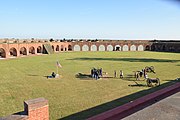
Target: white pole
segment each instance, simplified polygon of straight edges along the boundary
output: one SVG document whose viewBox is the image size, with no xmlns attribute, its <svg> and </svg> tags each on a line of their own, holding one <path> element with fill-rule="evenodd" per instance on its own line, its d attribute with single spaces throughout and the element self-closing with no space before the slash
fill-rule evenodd
<svg viewBox="0 0 180 120">
<path fill-rule="evenodd" d="M 57 68 L 57 73 L 55 74 L 58 74 L 58 65 Z"/>
</svg>

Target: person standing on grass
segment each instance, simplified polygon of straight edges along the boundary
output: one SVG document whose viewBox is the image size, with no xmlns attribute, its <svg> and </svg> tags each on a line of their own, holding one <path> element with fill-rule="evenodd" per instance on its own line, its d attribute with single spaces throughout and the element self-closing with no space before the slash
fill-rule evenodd
<svg viewBox="0 0 180 120">
<path fill-rule="evenodd" d="M 136 80 L 139 80 L 139 73 L 137 73 L 136 78 Z"/>
<path fill-rule="evenodd" d="M 95 78 L 97 81 L 99 77 L 98 72 L 96 69 L 95 74 Z"/>
<path fill-rule="evenodd" d="M 124 71 L 120 70 L 120 77 L 122 80 L 123 76 L 123 72 Z"/>
<path fill-rule="evenodd" d="M 95 68 L 91 69 L 91 76 L 93 79 L 94 73 L 94 69 Z"/>
<path fill-rule="evenodd" d="M 116 74 L 117 76 L 116 71 L 116 70 L 114 70 L 114 78 L 116 78 Z"/>
<path fill-rule="evenodd" d="M 99 71 L 101 78 L 102 76 L 102 68 L 101 67 Z"/>
<path fill-rule="evenodd" d="M 145 68 L 143 73 L 144 75 L 144 79 L 146 74 L 146 69 Z"/>
</svg>

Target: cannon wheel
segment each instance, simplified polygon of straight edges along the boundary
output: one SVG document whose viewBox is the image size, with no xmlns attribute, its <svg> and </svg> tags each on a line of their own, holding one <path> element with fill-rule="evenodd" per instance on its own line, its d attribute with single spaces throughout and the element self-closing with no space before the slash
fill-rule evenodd
<svg viewBox="0 0 180 120">
<path fill-rule="evenodd" d="M 155 85 L 156 86 L 160 86 L 160 79 L 158 78 L 156 78 L 157 82 Z"/>
<path fill-rule="evenodd" d="M 152 87 L 153 85 L 152 86 L 152 81 L 149 79 L 147 79 L 147 85 L 148 87 Z"/>
<path fill-rule="evenodd" d="M 158 78 L 156 78 L 157 83 L 156 81 L 155 84 L 153 84 L 154 82 L 150 79 L 148 77 L 147 81 L 147 85 L 148 87 L 159 86 L 160 84 L 160 79 Z"/>
</svg>

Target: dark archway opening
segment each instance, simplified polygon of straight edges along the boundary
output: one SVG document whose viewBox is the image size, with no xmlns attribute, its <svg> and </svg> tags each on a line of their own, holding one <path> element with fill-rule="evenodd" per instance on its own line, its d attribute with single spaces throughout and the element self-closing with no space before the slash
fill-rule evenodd
<svg viewBox="0 0 180 120">
<path fill-rule="evenodd" d="M 146 51 L 149 51 L 150 50 L 150 46 L 148 44 L 145 48 Z"/>
<path fill-rule="evenodd" d="M 34 47 L 30 47 L 29 50 L 30 55 L 31 54 L 35 54 L 35 48 Z"/>
<path fill-rule="evenodd" d="M 56 46 L 56 51 L 59 51 L 59 45 Z"/>
<path fill-rule="evenodd" d="M 72 46 L 70 45 L 68 45 L 68 51 L 72 51 Z"/>
<path fill-rule="evenodd" d="M 4 49 L 2 48 L 0 48 L 0 58 L 6 58 L 6 54 Z"/>
<path fill-rule="evenodd" d="M 25 47 L 22 47 L 20 50 L 20 55 L 27 55 L 27 51 Z"/>
<path fill-rule="evenodd" d="M 37 53 L 42 53 L 42 47 L 40 46 L 38 46 L 37 51 Z"/>
<path fill-rule="evenodd" d="M 61 51 L 64 51 L 64 47 L 65 46 L 61 45 Z"/>
<path fill-rule="evenodd" d="M 115 51 L 120 51 L 120 47 L 116 47 Z"/>
<path fill-rule="evenodd" d="M 54 46 L 52 44 L 52 49 L 54 52 Z"/>
<path fill-rule="evenodd" d="M 15 48 L 11 48 L 9 52 L 10 52 L 10 56 L 17 56 L 17 50 Z"/>
</svg>

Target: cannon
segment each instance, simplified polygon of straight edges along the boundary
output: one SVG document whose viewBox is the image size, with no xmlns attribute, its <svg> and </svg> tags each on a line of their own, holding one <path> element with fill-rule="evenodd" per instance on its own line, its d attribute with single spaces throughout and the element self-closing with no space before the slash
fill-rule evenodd
<svg viewBox="0 0 180 120">
<path fill-rule="evenodd" d="M 148 87 L 159 86 L 160 84 L 160 79 L 158 78 L 147 78 L 146 83 L 147 81 L 147 85 Z"/>
<path fill-rule="evenodd" d="M 155 71 L 154 66 L 149 66 L 151 67 L 146 66 L 145 69 L 146 72 L 151 72 L 155 73 Z"/>
</svg>

